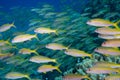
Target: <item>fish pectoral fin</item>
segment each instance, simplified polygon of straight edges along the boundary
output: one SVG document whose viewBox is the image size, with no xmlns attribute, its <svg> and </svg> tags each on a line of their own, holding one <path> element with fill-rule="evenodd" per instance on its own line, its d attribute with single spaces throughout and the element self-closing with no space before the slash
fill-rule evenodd
<svg viewBox="0 0 120 80">
<path fill-rule="evenodd" d="M 14 25 L 15 21 L 12 22 L 12 27 L 16 28 L 15 23 Z"/>
<path fill-rule="evenodd" d="M 31 78 L 27 75 L 24 76 L 29 80 L 31 80 Z"/>
<path fill-rule="evenodd" d="M 58 67 L 56 70 L 61 73 L 62 73 L 62 72 Z"/>
<path fill-rule="evenodd" d="M 34 54 L 39 55 L 39 53 L 35 51 Z"/>
</svg>

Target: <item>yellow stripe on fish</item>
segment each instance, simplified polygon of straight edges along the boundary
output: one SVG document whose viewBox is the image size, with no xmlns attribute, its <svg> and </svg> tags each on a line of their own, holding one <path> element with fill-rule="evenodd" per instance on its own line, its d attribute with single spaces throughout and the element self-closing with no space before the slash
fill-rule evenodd
<svg viewBox="0 0 120 80">
<path fill-rule="evenodd" d="M 115 48 L 109 47 L 99 47 L 94 50 L 94 51 L 107 56 L 110 55 L 115 56 L 119 56 L 120 54 L 120 50 Z"/>
<path fill-rule="evenodd" d="M 10 41 L 9 43 L 9 38 L 8 40 L 0 40 L 0 46 L 3 46 L 7 44 L 11 45 Z"/>
<path fill-rule="evenodd" d="M 30 34 L 22 34 L 24 35 L 19 35 L 15 37 L 12 39 L 12 43 L 18 43 L 23 42 L 29 40 L 33 39 L 31 38 L 36 38 L 38 41 L 37 34 L 32 34 L 34 35 Z"/>
<path fill-rule="evenodd" d="M 116 22 L 115 23 L 108 20 L 101 19 L 99 18 L 95 18 L 97 19 L 92 19 L 88 21 L 87 22 L 88 25 L 96 26 L 103 27 L 109 26 L 113 26 L 117 29 L 120 29 L 118 25 L 117 25 L 120 21 L 120 20 Z"/>
<path fill-rule="evenodd" d="M 99 28 L 94 31 L 100 34 L 111 35 L 120 34 L 120 30 L 113 28 Z"/>
<path fill-rule="evenodd" d="M 50 43 L 45 46 L 45 47 L 49 49 L 56 50 L 65 50 L 69 48 L 70 46 L 70 45 L 67 47 L 61 44 L 57 43 Z"/>
<path fill-rule="evenodd" d="M 108 40 L 103 42 L 102 45 L 104 47 L 120 47 L 120 39 L 111 39 L 113 40 Z"/>
<path fill-rule="evenodd" d="M 44 33 L 57 33 L 57 30 L 50 29 L 50 28 L 41 27 L 36 29 L 33 31 L 36 33 L 46 34 Z"/>
<path fill-rule="evenodd" d="M 115 72 L 120 73 L 120 70 L 112 68 L 106 67 L 91 67 L 93 68 L 89 68 L 86 72 L 90 74 L 110 74 Z"/>
<path fill-rule="evenodd" d="M 84 57 L 88 56 L 88 57 L 92 58 L 92 54 L 86 53 L 85 51 L 74 49 L 67 49 L 66 51 L 65 49 L 65 54 L 76 57 Z"/>
<path fill-rule="evenodd" d="M 114 35 L 109 35 L 99 34 L 98 36 L 99 38 L 108 39 L 120 39 L 120 34 Z"/>
<path fill-rule="evenodd" d="M 28 79 L 29 80 L 31 80 L 31 78 L 27 75 L 17 72 L 10 72 L 6 74 L 5 78 L 8 79 L 17 79 L 24 78 L 24 77 Z"/>
<path fill-rule="evenodd" d="M 40 55 L 35 51 L 38 49 L 32 50 L 27 48 L 23 48 L 19 50 L 19 53 L 24 54 L 29 54 L 33 53 L 37 55 Z"/>
<path fill-rule="evenodd" d="M 68 74 L 64 76 L 63 75 L 63 80 L 81 80 L 87 78 L 88 80 L 92 80 L 86 75 L 74 74 Z"/>
<path fill-rule="evenodd" d="M 16 28 L 14 24 L 14 22 L 10 24 L 5 24 L 1 26 L 0 27 L 0 32 L 4 32 L 8 30 L 12 27 L 15 27 Z"/>
<path fill-rule="evenodd" d="M 60 64 L 59 66 L 45 65 L 43 65 L 39 67 L 37 71 L 37 72 L 42 73 L 46 73 L 50 71 L 56 70 L 60 72 L 61 73 L 62 73 L 59 68 Z"/>
<path fill-rule="evenodd" d="M 97 62 L 92 66 L 95 67 L 103 67 L 116 68 L 120 68 L 120 64 L 119 64 L 112 62 L 100 61 L 101 62 Z"/>
<path fill-rule="evenodd" d="M 39 55 L 40 56 L 34 56 L 29 59 L 29 61 L 37 63 L 44 63 L 53 62 L 57 63 L 56 59 L 54 59 L 47 57 Z"/>
</svg>

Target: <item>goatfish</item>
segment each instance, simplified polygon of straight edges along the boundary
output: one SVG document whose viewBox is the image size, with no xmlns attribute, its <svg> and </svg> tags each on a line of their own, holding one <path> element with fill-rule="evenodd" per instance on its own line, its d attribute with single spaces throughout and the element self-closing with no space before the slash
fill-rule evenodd
<svg viewBox="0 0 120 80">
<path fill-rule="evenodd" d="M 4 46 L 0 46 L 0 51 L 8 51 L 14 48 L 15 49 L 19 49 L 15 46 L 9 45 L 2 45 Z"/>
<path fill-rule="evenodd" d="M 68 74 L 64 76 L 63 75 L 63 80 L 81 80 L 86 78 L 90 80 L 91 80 L 88 76 L 84 75 L 76 74 Z"/>
<path fill-rule="evenodd" d="M 92 74 L 106 74 L 117 73 L 115 72 L 120 73 L 120 70 L 118 69 L 106 67 L 91 67 L 93 68 L 89 68 L 86 72 Z"/>
<path fill-rule="evenodd" d="M 111 35 L 120 34 L 120 30 L 113 28 L 99 28 L 95 30 L 95 32 L 100 34 Z"/>
<path fill-rule="evenodd" d="M 41 28 L 37 28 L 33 31 L 36 33 L 40 33 L 43 34 L 48 33 L 48 34 L 52 33 L 56 33 L 57 35 L 57 30 L 49 29 L 51 28 L 39 27 Z"/>
<path fill-rule="evenodd" d="M 19 50 L 19 53 L 24 54 L 28 54 L 35 53 L 33 54 L 40 55 L 35 51 L 38 49 L 33 50 L 25 48 L 23 48 Z"/>
<path fill-rule="evenodd" d="M 102 43 L 103 48 L 104 47 L 120 47 L 120 39 L 113 39 L 105 41 Z"/>
<path fill-rule="evenodd" d="M 14 55 L 10 53 L 4 53 L 6 54 L 0 53 L 0 59 L 4 59 L 12 56 Z"/>
<path fill-rule="evenodd" d="M 112 74 L 106 77 L 105 76 L 105 80 L 120 80 L 120 74 Z"/>
<path fill-rule="evenodd" d="M 14 22 L 10 24 L 8 23 L 9 24 L 4 24 L 1 26 L 0 27 L 0 32 L 4 32 L 8 30 L 12 27 L 13 27 L 17 28 L 16 27 L 14 24 Z"/>
<path fill-rule="evenodd" d="M 104 39 L 120 39 L 120 34 L 116 35 L 107 35 L 99 34 L 98 37 Z"/>
<path fill-rule="evenodd" d="M 57 43 L 50 43 L 45 46 L 45 47 L 49 49 L 56 50 L 64 50 L 69 48 L 69 46 L 67 47 L 61 44 Z"/>
<path fill-rule="evenodd" d="M 70 55 L 76 57 L 84 57 L 88 56 L 88 57 L 92 58 L 92 54 L 89 54 L 84 51 L 75 49 L 67 49 L 66 51 L 65 49 L 65 54 Z"/>
<path fill-rule="evenodd" d="M 31 78 L 27 75 L 17 72 L 10 72 L 6 74 L 5 78 L 8 79 L 17 79 L 24 78 L 24 77 L 28 79 L 29 80 L 31 80 Z"/>
<path fill-rule="evenodd" d="M 94 67 L 105 67 L 116 68 L 120 68 L 120 64 L 117 64 L 113 62 L 99 61 L 101 62 L 96 62 L 94 65 Z"/>
<path fill-rule="evenodd" d="M 49 58 L 44 56 L 38 55 L 40 56 L 34 56 L 29 59 L 29 61 L 37 63 L 44 63 L 53 62 L 57 63 L 56 59 Z"/>
<path fill-rule="evenodd" d="M 107 20 L 96 18 L 97 19 L 92 19 L 88 21 L 87 22 L 88 25 L 95 26 L 104 27 L 109 26 L 113 26 L 117 29 L 120 29 L 118 25 L 117 25 L 120 21 L 120 20 L 116 22 L 115 23 L 108 20 Z"/>
<path fill-rule="evenodd" d="M 37 38 L 37 34 L 34 35 L 30 34 L 22 34 L 24 35 L 19 35 L 15 37 L 12 39 L 12 43 L 18 43 L 23 42 L 28 40 L 32 40 L 30 39 L 35 38 L 38 40 L 40 39 Z"/>
<path fill-rule="evenodd" d="M 120 54 L 120 50 L 116 48 L 108 47 L 99 47 L 94 50 L 94 51 L 102 54 L 107 56 L 110 55 L 115 56 L 119 56 Z"/>
<path fill-rule="evenodd" d="M 45 73 L 51 71 L 56 70 L 61 73 L 62 73 L 59 68 L 60 65 L 58 66 L 47 65 L 43 65 L 39 67 L 37 71 L 40 73 Z"/>
<path fill-rule="evenodd" d="M 9 43 L 9 38 L 8 40 L 0 40 L 0 46 L 3 46 L 7 44 L 11 45 L 10 41 Z"/>
</svg>

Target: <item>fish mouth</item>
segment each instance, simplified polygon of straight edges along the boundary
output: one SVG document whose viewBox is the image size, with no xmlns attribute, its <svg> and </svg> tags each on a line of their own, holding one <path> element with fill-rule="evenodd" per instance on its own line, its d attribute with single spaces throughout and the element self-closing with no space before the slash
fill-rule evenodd
<svg viewBox="0 0 120 80">
<path fill-rule="evenodd" d="M 96 29 L 95 32 L 98 33 L 98 29 Z"/>
<path fill-rule="evenodd" d="M 97 52 L 98 50 L 99 49 L 95 49 L 94 52 Z"/>
<path fill-rule="evenodd" d="M 87 21 L 87 23 L 85 24 L 91 25 L 91 22 L 90 24 L 91 21 Z"/>
</svg>

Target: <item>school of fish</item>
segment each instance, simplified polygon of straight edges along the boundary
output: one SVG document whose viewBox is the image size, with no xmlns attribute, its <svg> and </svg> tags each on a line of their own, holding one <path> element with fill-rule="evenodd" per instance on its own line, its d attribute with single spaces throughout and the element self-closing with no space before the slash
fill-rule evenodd
<svg viewBox="0 0 120 80">
<path fill-rule="evenodd" d="M 35 27 L 33 25 L 37 24 L 40 21 L 35 20 L 34 19 L 32 23 L 28 25 L 31 26 L 33 26 L 29 29 L 24 33 L 17 34 L 17 33 L 11 37 L 10 37 L 7 39 L 1 39 L 0 42 L 0 60 L 6 61 L 6 64 L 8 60 L 9 61 L 9 58 L 12 58 L 17 60 L 18 58 L 22 60 L 21 61 L 21 65 L 24 61 L 26 64 L 29 63 L 39 65 L 35 68 L 36 72 L 34 73 L 39 74 L 44 74 L 51 73 L 51 75 L 53 71 L 57 71 L 60 75 L 61 74 L 63 73 L 61 69 L 62 64 L 58 61 L 64 57 L 64 56 L 60 56 L 58 59 L 49 57 L 49 55 L 45 56 L 45 50 L 49 50 L 49 52 L 55 52 L 56 50 L 56 53 L 52 55 L 56 55 L 60 52 L 64 52 L 63 53 L 62 55 L 66 55 L 65 56 L 75 58 L 75 59 L 80 58 L 85 59 L 86 57 L 92 59 L 90 60 L 94 60 L 94 53 L 90 53 L 85 51 L 81 49 L 71 47 L 75 44 L 73 44 L 71 43 L 67 45 L 63 43 L 59 43 L 54 41 L 49 42 L 46 44 L 42 43 L 42 45 L 38 46 L 33 49 L 34 45 L 35 44 L 38 44 L 44 40 L 46 40 L 39 37 L 40 36 L 56 36 L 59 38 L 60 38 L 59 35 L 63 32 L 64 34 L 65 31 L 68 36 L 64 36 L 65 34 L 62 36 L 68 38 L 69 36 L 69 29 L 66 31 L 61 28 L 54 29 L 54 28 L 47 26 L 49 27 L 43 27 L 47 25 L 48 24 L 44 24 L 37 27 Z M 120 49 L 119 51 L 120 43 L 120 30 L 119 26 L 120 20 L 113 22 L 108 20 L 98 18 L 92 19 L 91 19 L 84 23 L 90 26 L 96 26 L 97 28 L 94 32 L 99 34 L 98 37 L 103 39 L 107 39 L 100 45 L 102 46 L 95 49 L 94 50 L 95 53 L 100 54 L 106 57 L 107 56 L 113 56 L 115 57 L 120 56 Z M 105 79 L 106 80 L 120 80 L 120 64 L 118 63 L 103 61 L 97 61 L 99 62 L 95 62 L 92 67 L 91 67 L 84 71 L 88 74 L 82 75 L 84 74 L 72 74 L 74 73 L 64 75 L 62 78 L 64 80 L 80 80 L 85 79 L 92 80 L 90 76 L 90 74 L 108 74 L 107 78 L 106 76 Z M 20 72 L 12 70 L 11 70 L 3 77 L 6 79 L 21 79 L 25 78 L 29 80 L 33 80 L 30 75 L 24 72 Z M 38 13 L 46 18 L 49 18 L 57 14 L 57 13 L 52 12 L 46 13 L 47 10 L 52 9 L 49 5 L 45 5 L 43 9 L 39 10 L 40 9 L 31 9 L 32 12 L 34 12 Z M 69 19 L 69 17 L 63 15 L 66 15 L 66 13 L 62 13 L 55 16 L 58 18 L 55 20 L 53 25 L 63 24 L 63 23 L 68 21 Z M 16 29 L 17 29 L 17 26 L 15 24 L 15 22 L 14 22 L 10 24 L 7 23 L 0 26 L 0 30 L 1 36 L 4 32 L 5 33 L 11 29 L 12 27 Z M 32 42 L 33 46 L 29 46 L 29 48 L 25 47 L 18 48 L 19 45 L 23 46 L 25 42 L 26 44 L 30 42 L 31 41 L 36 41 L 34 42 L 36 43 Z M 11 49 L 10 50 L 14 49 L 17 50 L 17 53 L 12 53 L 7 49 Z M 38 52 L 43 48 L 45 49 L 44 52 Z M 21 58 L 21 56 L 25 56 L 25 59 L 21 59 Z M 32 34 L 27 32 L 31 31 L 34 33 Z M 72 21 L 74 23 L 75 21 L 79 21 L 79 18 L 78 20 Z M 70 30 L 71 30 L 71 32 L 74 25 L 73 25 Z M 8 63 L 14 63 L 14 61 L 12 62 L 13 61 L 9 62 Z M 52 40 L 48 37 L 46 39 Z M 59 39 L 57 39 L 60 41 L 63 39 Z M 18 55 L 15 59 L 14 55 L 15 56 Z M 74 33 L 78 31 L 74 31 L 73 29 Z M 3 52 L 6 51 L 8 50 L 8 52 Z M 69 27 L 68 25 L 67 29 Z"/>
</svg>

